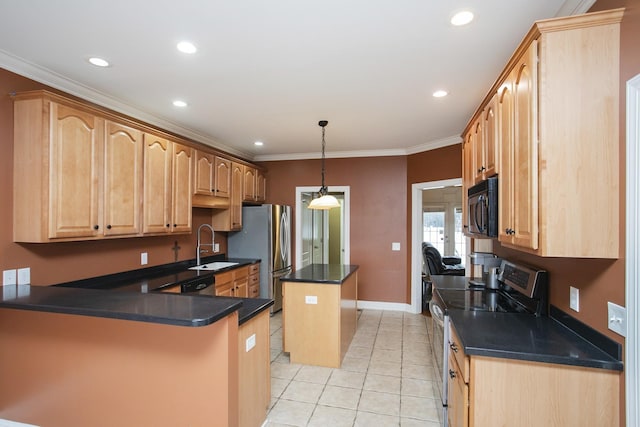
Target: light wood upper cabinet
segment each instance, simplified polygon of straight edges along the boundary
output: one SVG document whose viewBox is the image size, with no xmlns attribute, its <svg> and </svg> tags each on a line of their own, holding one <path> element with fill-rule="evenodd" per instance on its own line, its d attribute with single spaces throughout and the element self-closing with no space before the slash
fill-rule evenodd
<svg viewBox="0 0 640 427">
<path fill-rule="evenodd" d="M 256 169 L 256 189 L 255 198 L 256 202 L 261 203 L 265 202 L 266 198 L 266 176 L 264 171 L 260 169 Z"/>
<path fill-rule="evenodd" d="M 475 175 L 473 167 L 474 163 L 473 132 L 471 129 L 467 134 L 464 135 L 462 150 L 462 156 L 463 184 L 462 188 L 463 200 L 466 201 L 469 188 L 474 185 L 474 179 Z M 462 228 L 463 233 L 468 234 L 469 230 L 468 203 L 464 202 L 462 205 Z"/>
<path fill-rule="evenodd" d="M 623 13 L 623 9 L 538 21 L 525 37 L 463 133 L 474 132 L 477 121 L 496 100 L 498 152 L 500 223 L 499 241 L 504 245 L 540 256 L 582 258 L 617 258 L 619 254 L 620 163 L 619 150 L 619 26 Z M 492 133 L 485 122 L 485 138 Z M 479 161 L 477 151 L 473 161 Z M 474 180 L 478 177 L 476 168 L 474 172 Z"/>
<path fill-rule="evenodd" d="M 215 183 L 216 185 L 215 196 L 229 198 L 231 190 L 231 161 L 222 157 L 216 156 L 215 159 Z"/>
<path fill-rule="evenodd" d="M 143 228 L 145 234 L 158 234 L 191 232 L 191 206 L 192 148 L 176 143 L 150 133 L 144 133 L 144 205 Z"/>
<path fill-rule="evenodd" d="M 194 195 L 198 195 L 213 196 L 215 192 L 215 173 L 214 169 L 215 165 L 215 155 L 198 150 L 195 151 L 195 172 Z"/>
<path fill-rule="evenodd" d="M 100 129 L 102 120 L 87 112 L 55 102 L 49 102 L 51 118 L 50 165 L 49 224 L 48 238 L 81 237 L 92 237 L 101 232 L 99 218 L 99 191 L 98 182 L 101 165 L 102 134 Z"/>
<path fill-rule="evenodd" d="M 104 117 L 80 103 L 42 90 L 14 95 L 14 242 L 47 242 L 94 239 L 135 235 L 140 232 L 140 217 L 142 154 L 142 134 L 135 129 Z"/>
<path fill-rule="evenodd" d="M 242 203 L 243 199 L 244 165 L 235 162 L 231 162 L 230 175 L 230 183 L 231 181 L 229 207 L 226 209 L 214 209 L 212 216 L 212 225 L 216 231 L 237 231 L 242 229 Z"/>
<path fill-rule="evenodd" d="M 104 173 L 104 213 L 105 235 L 114 236 L 136 235 L 141 232 L 141 218 L 143 151 L 143 131 L 108 120 L 105 124 Z"/>
<path fill-rule="evenodd" d="M 244 168 L 243 194 L 243 201 L 252 202 L 256 200 L 256 168 L 249 166 L 245 165 Z"/>
<path fill-rule="evenodd" d="M 482 147 L 482 156 L 483 160 L 481 168 L 483 171 L 483 179 L 493 176 L 498 172 L 497 151 L 498 153 L 498 128 L 497 105 L 497 98 L 495 95 L 484 109 L 482 116 L 484 131 L 484 135 Z"/>
</svg>

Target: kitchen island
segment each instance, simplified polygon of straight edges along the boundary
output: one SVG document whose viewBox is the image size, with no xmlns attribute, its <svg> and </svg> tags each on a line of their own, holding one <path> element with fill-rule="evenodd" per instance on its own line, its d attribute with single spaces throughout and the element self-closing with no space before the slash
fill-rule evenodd
<svg viewBox="0 0 640 427">
<path fill-rule="evenodd" d="M 239 368 L 245 343 L 239 343 L 239 311 L 245 304 L 243 299 L 152 293 L 118 292 L 90 289 L 14 285 L 1 287 L 0 306 L 0 418 L 45 426 L 184 425 L 235 426 L 239 424 L 240 381 Z M 268 309 L 272 300 L 252 300 L 242 311 L 250 335 L 256 334 L 251 325 L 268 324 Z M 253 336 L 257 347 L 263 347 L 262 340 Z"/>
<path fill-rule="evenodd" d="M 283 350 L 289 352 L 291 363 L 297 363 L 339 368 L 343 358 L 355 333 L 357 320 L 357 273 L 358 265 L 322 264 L 312 264 L 283 277 Z"/>
</svg>

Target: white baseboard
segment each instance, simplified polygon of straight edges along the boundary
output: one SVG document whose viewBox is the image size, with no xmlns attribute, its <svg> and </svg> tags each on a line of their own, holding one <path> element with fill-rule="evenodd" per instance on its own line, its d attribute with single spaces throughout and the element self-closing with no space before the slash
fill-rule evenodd
<svg viewBox="0 0 640 427">
<path fill-rule="evenodd" d="M 381 302 L 373 301 L 369 301 L 357 300 L 357 308 L 360 309 L 383 310 L 388 311 L 400 311 L 412 313 L 410 304 L 400 303 Z"/>
</svg>

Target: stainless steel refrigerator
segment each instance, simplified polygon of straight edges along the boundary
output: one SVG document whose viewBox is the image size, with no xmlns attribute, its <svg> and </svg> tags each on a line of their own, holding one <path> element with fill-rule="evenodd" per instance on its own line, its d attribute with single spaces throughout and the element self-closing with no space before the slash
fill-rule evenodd
<svg viewBox="0 0 640 427">
<path fill-rule="evenodd" d="M 260 275 L 260 297 L 274 299 L 275 302 L 271 309 L 272 314 L 282 309 L 282 284 L 279 278 L 290 273 L 292 269 L 291 252 L 291 206 L 265 204 L 260 206 L 243 206 L 242 211 L 242 231 L 229 233 L 228 238 L 228 257 L 233 258 L 261 258 Z"/>
</svg>

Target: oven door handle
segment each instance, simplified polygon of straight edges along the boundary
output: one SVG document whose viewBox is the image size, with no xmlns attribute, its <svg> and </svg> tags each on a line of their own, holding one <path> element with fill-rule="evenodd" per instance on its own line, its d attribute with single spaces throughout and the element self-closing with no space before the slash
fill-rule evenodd
<svg viewBox="0 0 640 427">
<path fill-rule="evenodd" d="M 432 319 L 437 322 L 440 327 L 443 328 L 444 326 L 444 313 L 442 309 L 437 304 L 436 305 L 432 299 L 429 303 L 429 310 L 432 315 Z"/>
</svg>

